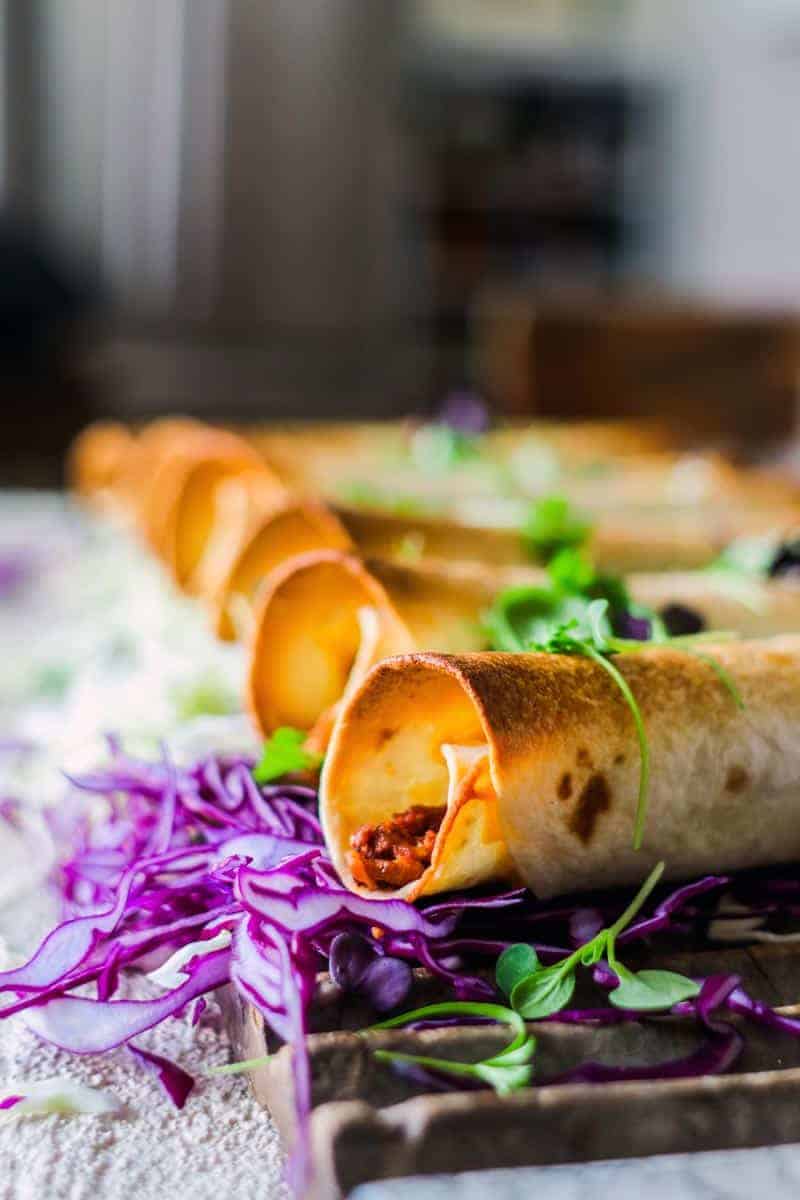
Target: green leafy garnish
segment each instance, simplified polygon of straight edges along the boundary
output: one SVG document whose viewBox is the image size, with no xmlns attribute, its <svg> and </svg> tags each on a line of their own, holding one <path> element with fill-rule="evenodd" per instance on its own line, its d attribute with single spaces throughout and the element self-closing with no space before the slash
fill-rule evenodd
<svg viewBox="0 0 800 1200">
<path fill-rule="evenodd" d="M 562 549 L 581 547 L 587 540 L 591 531 L 591 526 L 587 519 L 577 512 L 565 497 L 558 495 L 550 495 L 541 498 L 531 505 L 522 530 L 523 541 L 530 555 L 538 561 L 547 562 Z"/>
<path fill-rule="evenodd" d="M 271 1055 L 267 1054 L 253 1058 L 213 1067 L 206 1070 L 205 1074 L 209 1076 L 219 1076 L 240 1074 L 257 1068 L 268 1063 L 271 1059 Z"/>
<path fill-rule="evenodd" d="M 662 876 L 665 867 L 662 861 L 651 872 L 631 902 L 617 920 L 559 962 L 541 967 L 532 947 L 522 944 L 513 945 L 504 951 L 496 964 L 496 980 L 499 988 L 509 997 L 512 1009 L 526 1020 L 540 1019 L 564 1010 L 575 989 L 577 968 L 594 966 L 604 957 L 620 982 L 610 994 L 610 1002 L 617 1007 L 637 1011 L 663 1011 L 698 994 L 699 986 L 690 979 L 671 971 L 649 970 L 633 973 L 623 966 L 616 957 L 616 939 L 639 912 Z"/>
<path fill-rule="evenodd" d="M 532 1076 L 532 1065 L 536 1044 L 535 1038 L 527 1032 L 523 1017 L 511 1008 L 497 1004 L 465 1002 L 431 1004 L 371 1026 L 365 1033 L 401 1027 L 417 1021 L 455 1016 L 484 1019 L 509 1024 L 513 1033 L 513 1040 L 496 1055 L 476 1063 L 467 1063 L 421 1055 L 416 1055 L 381 1049 L 373 1051 L 377 1060 L 388 1063 L 397 1062 L 415 1065 L 458 1077 L 472 1077 L 488 1084 L 500 1095 L 507 1095 L 528 1084 Z"/>
<path fill-rule="evenodd" d="M 635 974 L 627 970 L 618 963 L 614 968 L 620 980 L 619 986 L 610 993 L 609 1000 L 614 1007 L 639 1011 L 663 1011 L 682 1001 L 695 997 L 699 992 L 699 986 L 692 980 L 677 973 L 665 970 L 643 970 Z"/>
<path fill-rule="evenodd" d="M 607 600 L 611 612 L 630 612 L 635 610 L 622 577 L 598 572 L 589 556 L 579 549 L 565 548 L 558 552 L 547 565 L 550 585 L 512 587 L 499 594 L 492 607 L 484 616 L 484 628 L 491 648 L 511 652 L 523 652 L 532 648 L 534 644 L 548 641 L 554 630 L 573 620 L 584 621 L 591 601 L 601 599 Z M 642 611 L 649 619 L 656 615 Z"/>
<path fill-rule="evenodd" d="M 416 468 L 426 473 L 435 474 L 446 472 L 480 457 L 480 439 L 475 435 L 466 433 L 445 424 L 426 424 L 417 429 L 412 436 L 410 446 L 410 455 L 412 463 Z"/>
<path fill-rule="evenodd" d="M 564 1009 L 571 999 L 575 986 L 575 969 L 564 969 L 560 966 L 548 967 L 525 977 L 516 984 L 511 993 L 513 1007 L 526 1019 L 539 1019 L 553 1014 Z"/>
<path fill-rule="evenodd" d="M 591 557 L 583 549 L 568 547 L 559 551 L 546 566 L 553 588 L 567 594 L 580 595 L 589 600 L 602 599 L 608 600 L 610 611 L 631 612 L 636 607 L 632 602 L 625 580 L 620 576 L 598 571 Z M 654 616 L 653 614 L 642 611 L 642 615 Z"/>
<path fill-rule="evenodd" d="M 520 943 L 506 950 L 497 964 L 496 971 L 496 981 L 499 988 L 504 994 L 509 995 L 517 979 L 538 971 L 540 966 L 539 959 L 535 949 L 528 944 Z"/>
<path fill-rule="evenodd" d="M 253 771 L 253 779 L 260 784 L 265 784 L 285 775 L 319 768 L 323 756 L 305 749 L 304 745 L 307 735 L 302 731 L 288 726 L 279 728 L 264 744 L 261 759 Z"/>
</svg>

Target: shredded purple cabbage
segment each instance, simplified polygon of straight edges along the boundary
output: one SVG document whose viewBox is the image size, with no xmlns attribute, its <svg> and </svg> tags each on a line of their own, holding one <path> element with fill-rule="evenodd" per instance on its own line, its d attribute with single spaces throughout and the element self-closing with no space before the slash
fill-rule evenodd
<svg viewBox="0 0 800 1200">
<path fill-rule="evenodd" d="M 182 1109 L 195 1085 L 193 1077 L 169 1059 L 144 1050 L 129 1043 L 127 1048 L 133 1057 L 144 1070 L 154 1075 L 169 1098 L 178 1109 Z"/>
<path fill-rule="evenodd" d="M 133 1044 L 140 1034 L 172 1016 L 197 1022 L 210 993 L 228 983 L 259 1010 L 276 1037 L 292 1044 L 299 1136 L 292 1164 L 293 1182 L 301 1190 L 309 1172 L 307 1129 L 311 1106 L 310 1062 L 302 1050 L 318 973 L 328 968 L 336 985 L 366 997 L 377 1013 L 399 1008 L 410 994 L 413 966 L 423 966 L 449 985 L 458 999 L 497 1000 L 487 970 L 509 944 L 530 941 L 544 963 L 563 957 L 619 912 L 619 896 L 566 899 L 551 907 L 538 903 L 526 890 L 473 892 L 415 905 L 397 899 L 363 898 L 344 889 L 324 849 L 313 789 L 287 785 L 257 786 L 246 758 L 208 758 L 190 767 L 177 766 L 167 757 L 148 763 L 129 758 L 115 739 L 109 739 L 110 762 L 104 769 L 70 779 L 65 803 L 51 817 L 51 830 L 64 849 L 57 877 L 65 914 L 26 964 L 0 973 L 1 1017 L 24 1011 L 27 1024 L 42 1038 L 75 1053 L 97 1053 L 125 1045 L 141 1067 L 153 1073 L 174 1104 L 184 1106 L 194 1082 L 182 1068 Z M 703 1046 L 687 1059 L 637 1069 L 586 1063 L 552 1083 L 697 1076 L 727 1070 L 741 1050 L 741 1034 L 718 1016 L 724 1009 L 799 1037 L 800 1023 L 750 998 L 732 976 L 702 980 L 699 996 L 674 1010 L 695 1016 L 704 1032 Z M 757 911 L 800 911 L 800 880 L 784 869 L 735 881 L 713 875 L 660 894 L 653 907 L 619 937 L 619 945 L 704 926 L 715 895 L 728 887 Z M 123 974 L 132 968 L 149 972 L 164 965 L 169 984 L 154 998 L 132 1000 L 119 993 Z M 640 1019 L 637 1014 L 603 1006 L 571 1009 L 549 1019 L 570 1023 L 610 1023 Z M 608 990 L 618 980 L 601 962 L 594 969 L 595 982 Z M 447 1086 L 447 1079 L 427 1080 L 433 1087 Z"/>
</svg>

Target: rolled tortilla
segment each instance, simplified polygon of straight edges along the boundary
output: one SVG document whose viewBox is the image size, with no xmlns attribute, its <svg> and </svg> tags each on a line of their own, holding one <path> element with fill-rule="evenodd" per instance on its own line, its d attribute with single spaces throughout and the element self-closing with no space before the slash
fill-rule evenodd
<svg viewBox="0 0 800 1200">
<path fill-rule="evenodd" d="M 153 488 L 150 510 L 150 531 L 153 544 L 180 588 L 194 593 L 203 585 L 196 575 L 213 534 L 217 491 L 223 482 L 238 475 L 261 475 L 263 491 L 271 489 L 276 497 L 285 495 L 285 487 L 245 441 L 226 431 L 211 431 L 190 439 L 167 459 Z"/>
<path fill-rule="evenodd" d="M 380 560 L 363 560 L 341 551 L 316 551 L 291 560 L 269 578 L 256 614 L 248 661 L 248 705 L 255 726 L 263 737 L 284 724 L 311 731 L 315 747 L 324 748 L 340 703 L 358 687 L 372 666 L 386 656 L 428 650 L 452 654 L 486 649 L 481 618 L 501 590 L 514 585 L 548 586 L 544 571 L 435 562 L 406 565 Z M 789 582 L 736 580 L 720 573 L 688 572 L 675 574 L 633 575 L 628 582 L 634 601 L 660 612 L 674 603 L 690 608 L 702 618 L 706 629 L 731 631 L 750 638 L 800 631 L 800 587 Z"/>
<path fill-rule="evenodd" d="M 353 547 L 350 538 L 335 516 L 321 504 L 284 493 L 265 498 L 258 511 L 247 511 L 240 495 L 233 492 L 233 484 L 228 484 L 224 493 L 219 496 L 213 539 L 220 548 L 218 558 L 220 569 L 214 577 L 213 567 L 207 565 L 204 590 L 210 604 L 214 631 L 222 640 L 235 640 L 243 628 L 253 625 L 255 608 L 262 588 L 273 570 L 306 551 L 327 547 L 343 550 Z M 227 504 L 227 515 L 218 510 Z"/>
<path fill-rule="evenodd" d="M 356 479 L 386 483 L 388 473 L 409 471 L 408 451 L 419 420 L 373 422 L 298 422 L 242 431 L 289 486 L 332 499 L 344 485 Z M 598 421 L 570 422 L 539 421 L 513 425 L 485 434 L 481 440 L 481 456 L 489 462 L 507 463 L 517 456 L 526 457 L 532 451 L 547 449 L 563 460 L 565 465 L 595 465 L 599 459 L 619 456 L 620 460 L 637 455 L 656 455 L 673 465 L 678 456 L 665 453 L 670 443 L 664 428 L 645 422 Z"/>
<path fill-rule="evenodd" d="M 147 537 L 147 507 L 150 499 L 153 483 L 167 458 L 173 454 L 176 448 L 187 440 L 209 428 L 191 418 L 183 416 L 167 416 L 151 422 L 136 435 L 132 445 L 123 462 L 115 485 L 115 495 L 119 497 L 120 503 L 133 514 L 143 534 Z"/>
<path fill-rule="evenodd" d="M 736 538 L 790 529 L 797 525 L 798 509 L 794 504 L 746 506 L 744 499 L 741 506 L 731 502 L 726 505 L 608 509 L 587 516 L 594 524 L 588 548 L 601 568 L 620 573 L 693 570 L 709 566 L 727 545 Z M 493 497 L 461 504 L 458 512 L 450 516 L 420 513 L 394 513 L 335 505 L 336 513 L 363 555 L 386 558 L 402 557 L 409 547 L 421 557 L 480 562 L 494 566 L 529 565 L 532 558 L 521 534 L 524 517 L 517 502 Z"/>
<path fill-rule="evenodd" d="M 223 478 L 214 491 L 214 510 L 211 528 L 200 559 L 193 574 L 193 589 L 200 598 L 214 610 L 218 595 L 249 536 L 266 514 L 270 513 L 288 497 L 289 493 L 276 485 L 274 475 L 259 468 L 248 470 Z"/>
<path fill-rule="evenodd" d="M 74 440 L 70 448 L 67 463 L 67 478 L 70 488 L 82 499 L 96 507 L 107 510 L 116 508 L 115 490 L 126 461 L 133 451 L 135 436 L 127 426 L 115 421 L 97 421 L 86 427 Z"/>
<path fill-rule="evenodd" d="M 446 809 L 429 860 L 418 879 L 380 892 L 410 898 L 502 879 L 519 879 L 540 896 L 638 882 L 656 861 L 664 859 L 671 879 L 789 861 L 800 858 L 800 637 L 728 644 L 709 649 L 736 682 L 745 704 L 741 711 L 708 663 L 676 650 L 657 648 L 615 659 L 641 707 L 650 747 L 651 779 L 643 850 L 631 848 L 641 762 L 632 717 L 617 687 L 602 668 L 586 659 L 565 656 L 481 654 L 457 657 L 427 654 L 394 658 L 377 665 L 345 706 L 333 736 L 323 772 L 320 801 L 325 840 L 337 870 L 352 890 L 368 891 L 354 878 L 351 839 L 367 824 L 385 823 L 412 806 Z"/>
<path fill-rule="evenodd" d="M 256 614 L 248 668 L 248 706 L 257 729 L 264 737 L 283 724 L 314 732 L 312 740 L 321 750 L 326 743 L 339 704 L 357 687 L 375 663 L 388 656 L 424 649 L 458 652 L 483 649 L 485 642 L 479 619 L 494 597 L 493 587 L 521 579 L 520 573 L 487 571 L 467 564 L 422 564 L 412 567 L 380 560 L 363 560 L 339 550 L 315 551 L 290 560 L 269 579 Z"/>
</svg>

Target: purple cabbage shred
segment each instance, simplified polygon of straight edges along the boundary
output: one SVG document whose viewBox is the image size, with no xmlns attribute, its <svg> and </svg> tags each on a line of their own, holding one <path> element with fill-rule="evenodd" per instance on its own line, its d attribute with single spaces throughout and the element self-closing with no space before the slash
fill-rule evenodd
<svg viewBox="0 0 800 1200">
<path fill-rule="evenodd" d="M 179 1108 L 187 1102 L 195 1082 L 180 1066 L 133 1044 L 140 1034 L 172 1017 L 196 1022 L 215 989 L 231 985 L 260 1012 L 276 1037 L 295 1046 L 293 1065 L 299 1136 L 291 1163 L 292 1183 L 301 1192 L 309 1179 L 308 1125 L 311 1106 L 310 1065 L 302 1050 L 318 974 L 328 968 L 338 987 L 361 996 L 380 1014 L 407 1006 L 414 967 L 426 967 L 460 1000 L 497 1001 L 490 970 L 505 946 L 530 940 L 545 963 L 564 957 L 621 911 L 619 896 L 566 899 L 548 908 L 525 891 L 477 891 L 414 906 L 402 900 L 358 897 L 343 887 L 324 849 L 313 789 L 290 785 L 257 786 L 248 759 L 210 757 L 189 767 L 175 765 L 165 753 L 159 762 L 142 762 L 126 755 L 117 739 L 109 739 L 110 760 L 104 768 L 69 780 L 67 796 L 49 823 L 62 853 L 57 879 L 65 914 L 26 964 L 0 973 L 1 1017 L 24 1011 L 27 1025 L 42 1038 L 75 1053 L 99 1053 L 123 1045 Z M 553 1082 L 692 1077 L 728 1070 L 741 1050 L 743 1035 L 720 1015 L 727 1011 L 798 1037 L 800 1023 L 747 996 L 734 976 L 702 980 L 698 997 L 675 1008 L 696 1018 L 705 1040 L 684 1060 L 631 1068 L 587 1062 Z M 619 938 L 619 946 L 704 925 L 714 896 L 729 888 L 761 912 L 799 905 L 800 883 L 785 870 L 741 882 L 713 875 L 671 890 L 662 889 L 654 904 Z M 150 999 L 128 1000 L 119 987 L 127 970 L 154 971 L 180 950 L 166 988 Z M 608 1024 L 637 1018 L 637 1014 L 601 1006 L 563 1011 L 551 1020 Z M 613 988 L 617 978 L 601 962 L 594 969 L 595 982 Z M 430 1086 L 465 1086 L 443 1078 L 427 1081 Z"/>
</svg>

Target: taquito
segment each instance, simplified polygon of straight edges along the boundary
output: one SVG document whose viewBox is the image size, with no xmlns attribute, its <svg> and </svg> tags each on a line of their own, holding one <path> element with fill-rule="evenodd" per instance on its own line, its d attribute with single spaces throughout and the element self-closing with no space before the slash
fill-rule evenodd
<svg viewBox="0 0 800 1200">
<path fill-rule="evenodd" d="M 624 574 L 641 571 L 683 571 L 709 566 L 729 543 L 744 536 L 779 532 L 797 525 L 798 506 L 787 499 L 781 504 L 751 504 L 743 498 L 740 504 L 677 507 L 664 506 L 612 509 L 587 514 L 594 523 L 587 548 L 602 569 Z M 362 554 L 392 559 L 412 546 L 421 557 L 482 562 L 497 566 L 530 564 L 532 554 L 522 535 L 522 520 L 512 524 L 504 511 L 505 502 L 481 503 L 487 517 L 486 523 L 475 524 L 475 505 L 470 505 L 468 515 L 443 516 L 409 512 L 393 513 L 335 505 L 334 510 Z"/>
<path fill-rule="evenodd" d="M 297 497 L 285 508 L 285 520 L 277 523 L 272 510 L 252 519 L 246 503 L 223 505 L 214 520 L 213 542 L 226 548 L 213 572 L 200 572 L 215 582 L 199 588 L 211 605 L 213 623 L 218 636 L 228 639 L 236 636 L 229 612 L 232 603 L 241 611 L 254 606 L 256 592 L 270 571 L 299 550 L 352 548 L 364 557 L 402 561 L 423 559 L 479 564 L 498 578 L 503 570 L 533 568 L 519 528 L 481 528 L 427 517 L 369 512 L 355 509 L 323 509 L 314 501 Z M 591 545 L 604 569 L 620 570 L 669 568 L 677 556 L 679 566 L 690 568 L 712 562 L 725 543 L 709 539 L 704 532 L 692 528 L 691 535 L 661 523 L 660 538 L 651 529 L 648 536 L 632 536 L 623 526 L 599 528 Z M 302 539 L 286 537 L 289 512 L 294 526 L 303 529 Z M 224 557 L 228 565 L 224 571 L 218 567 Z"/>
<path fill-rule="evenodd" d="M 192 578 L 192 590 L 205 602 L 213 607 L 214 601 L 250 535 L 265 515 L 273 512 L 277 505 L 284 503 L 289 493 L 281 486 L 277 486 L 274 475 L 260 466 L 252 470 L 247 469 L 222 479 L 213 492 L 213 516 L 210 530 Z"/>
<path fill-rule="evenodd" d="M 257 507 L 242 494 L 242 480 L 233 480 L 224 485 L 217 496 L 217 510 L 211 542 L 199 567 L 202 575 L 200 590 L 210 607 L 214 631 L 222 640 L 237 640 L 242 630 L 249 634 L 260 593 L 275 569 L 305 552 L 327 547 L 336 550 L 352 549 L 352 543 L 345 529 L 330 510 L 313 500 L 294 497 L 290 493 L 276 494 Z"/>
<path fill-rule="evenodd" d="M 225 431 L 242 439 L 289 487 L 329 497 L 359 470 L 378 479 L 388 471 L 402 469 L 405 478 L 436 489 L 442 480 L 420 478 L 409 452 L 418 423 L 407 421 L 386 422 L 303 422 L 230 428 Z M 627 459 L 637 472 L 656 469 L 664 478 L 681 458 L 663 451 L 661 440 L 648 427 L 623 427 L 619 423 L 593 422 L 564 425 L 545 423 L 513 427 L 483 436 L 481 455 L 490 464 L 520 458 L 524 468 L 530 449 L 545 447 L 563 457 L 566 470 L 572 461 L 580 468 L 597 466 L 598 456 L 610 467 L 609 457 L 620 453 L 620 470 Z M 120 488 L 132 502 L 150 486 L 162 455 L 183 449 L 193 432 L 215 432 L 215 428 L 188 417 L 167 417 L 152 422 L 141 431 L 127 457 Z M 634 458 L 634 450 L 646 456 L 645 460 Z M 478 480 L 479 491 L 485 485 Z"/>
<path fill-rule="evenodd" d="M 248 704 L 255 726 L 264 737 L 283 724 L 313 731 L 314 746 L 323 749 L 341 699 L 352 693 L 375 663 L 388 656 L 426 650 L 452 654 L 486 649 L 481 617 L 504 588 L 523 585 L 549 587 L 547 575 L 541 570 L 430 562 L 408 565 L 380 560 L 362 560 L 346 552 L 332 550 L 305 554 L 286 563 L 267 580 L 256 612 L 248 662 Z M 719 571 L 632 575 L 627 582 L 633 601 L 659 613 L 677 604 L 697 614 L 706 630 L 725 630 L 750 638 L 800 631 L 800 587 L 789 580 L 733 579 Z"/>
<path fill-rule="evenodd" d="M 106 509 L 115 506 L 114 492 L 127 459 L 133 450 L 135 435 L 127 426 L 115 421 L 97 421 L 86 427 L 72 442 L 67 459 L 67 481 L 71 490 L 83 500 L 100 508 Z"/>
<path fill-rule="evenodd" d="M 413 457 L 409 453 L 422 422 L 407 420 L 386 422 L 311 422 L 241 430 L 286 483 L 297 490 L 316 493 L 330 500 L 352 480 L 367 479 L 382 483 L 395 472 L 413 473 Z M 545 448 L 568 470 L 572 465 L 593 469 L 600 460 L 620 459 L 620 469 L 626 459 L 645 454 L 660 455 L 662 470 L 680 460 L 675 453 L 666 454 L 668 443 L 664 429 L 642 422 L 591 421 L 568 423 L 537 421 L 492 431 L 480 436 L 480 457 L 490 464 L 508 463 L 517 458 L 529 461 L 531 453 Z"/>
<path fill-rule="evenodd" d="M 598 664 L 579 656 L 482 654 L 452 657 L 431 654 L 404 656 L 379 663 L 348 701 L 334 730 L 321 781 L 321 814 L 327 847 L 343 880 L 353 890 L 412 898 L 501 880 L 522 881 L 539 896 L 639 882 L 656 861 L 665 860 L 670 879 L 797 860 L 800 856 L 800 637 L 788 636 L 759 642 L 730 643 L 707 649 L 735 682 L 745 706 L 740 710 L 708 662 L 673 648 L 654 648 L 614 659 L 641 708 L 650 750 L 651 770 L 643 849 L 635 852 L 632 842 L 640 774 L 640 756 L 632 715 L 616 684 Z"/>
<path fill-rule="evenodd" d="M 233 434 L 223 431 L 210 431 L 189 439 L 165 459 L 148 499 L 147 525 L 151 542 L 181 588 L 194 593 L 198 585 L 194 577 L 212 536 L 216 507 L 216 491 L 225 480 L 237 475 L 261 473 L 264 489 L 272 488 L 276 497 L 285 494 L 284 486 L 247 443 Z"/>
<path fill-rule="evenodd" d="M 145 536 L 147 532 L 146 508 L 153 486 L 153 482 L 166 459 L 174 452 L 176 447 L 192 437 L 206 431 L 210 428 L 191 418 L 182 416 L 168 416 L 152 421 L 136 434 L 120 468 L 114 490 L 122 506 L 134 515 Z"/>
</svg>

